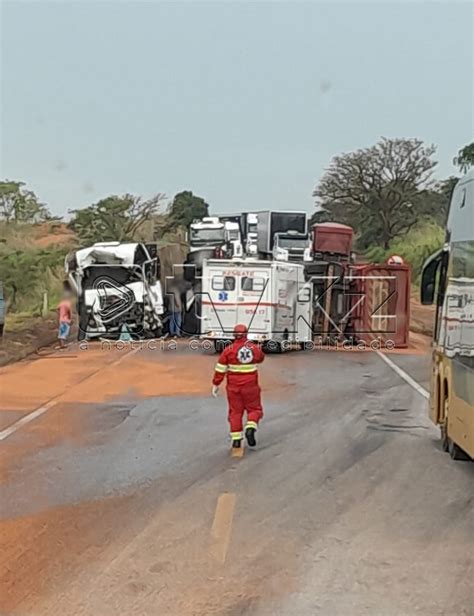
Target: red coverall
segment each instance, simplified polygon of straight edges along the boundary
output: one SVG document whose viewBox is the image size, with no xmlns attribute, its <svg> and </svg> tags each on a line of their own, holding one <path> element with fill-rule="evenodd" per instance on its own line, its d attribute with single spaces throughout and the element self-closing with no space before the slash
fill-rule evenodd
<svg viewBox="0 0 474 616">
<path fill-rule="evenodd" d="M 228 416 L 232 440 L 241 440 L 243 436 L 243 414 L 247 410 L 247 421 L 246 428 L 256 428 L 263 415 L 258 377 L 257 364 L 264 360 L 264 354 L 258 345 L 247 340 L 246 336 L 237 339 L 222 352 L 216 365 L 213 381 L 214 385 L 219 386 L 227 374 L 227 394 L 229 409 Z"/>
</svg>

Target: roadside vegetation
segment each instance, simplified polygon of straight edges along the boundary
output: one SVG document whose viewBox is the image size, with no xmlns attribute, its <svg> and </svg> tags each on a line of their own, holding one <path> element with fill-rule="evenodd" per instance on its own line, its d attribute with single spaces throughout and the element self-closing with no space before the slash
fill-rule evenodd
<svg viewBox="0 0 474 616">
<path fill-rule="evenodd" d="M 450 199 L 457 178 L 452 176 L 443 180 L 433 181 L 433 174 L 437 165 L 434 146 L 427 146 L 417 139 L 382 139 L 374 146 L 334 157 L 313 192 L 316 202 L 316 211 L 312 222 L 334 221 L 352 226 L 356 233 L 356 249 L 364 258 L 374 261 L 383 261 L 393 254 L 401 256 L 411 265 L 414 283 L 419 280 L 422 265 L 427 256 L 442 246 Z M 461 149 L 453 161 L 463 173 L 474 163 L 474 143 Z"/>
<path fill-rule="evenodd" d="M 170 201 L 160 192 L 148 199 L 129 194 L 109 196 L 83 208 L 70 211 L 68 223 L 52 216 L 47 205 L 40 202 L 35 193 L 21 181 L 0 181 L 0 279 L 4 286 L 8 315 L 17 315 L 20 319 L 10 316 L 12 325 L 25 317 L 34 317 L 45 313 L 44 296 L 47 292 L 47 309 L 54 309 L 60 296 L 64 274 L 64 258 L 71 249 L 98 241 L 156 241 L 160 248 L 172 245 L 183 247 L 185 230 L 193 219 L 209 214 L 209 205 L 205 200 L 189 191 L 179 192 Z M 314 190 L 316 210 L 311 222 L 330 220 L 351 225 L 356 230 L 357 250 L 372 261 L 382 261 L 392 254 L 399 254 L 412 266 L 414 284 L 418 281 L 422 264 L 426 257 L 442 245 L 450 196 L 457 178 L 453 177 L 435 182 L 432 178 L 436 165 L 434 146 L 428 146 L 415 139 L 383 139 L 374 146 L 334 157 Z M 453 161 L 463 174 L 474 162 L 474 143 L 460 149 Z"/>
</svg>

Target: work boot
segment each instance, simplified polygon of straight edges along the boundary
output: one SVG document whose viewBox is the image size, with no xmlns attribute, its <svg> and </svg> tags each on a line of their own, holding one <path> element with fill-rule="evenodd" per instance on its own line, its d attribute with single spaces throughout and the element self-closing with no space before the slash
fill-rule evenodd
<svg viewBox="0 0 474 616">
<path fill-rule="evenodd" d="M 251 427 L 247 428 L 245 432 L 245 436 L 249 446 L 251 447 L 255 447 L 256 445 L 256 440 L 255 436 L 256 432 L 255 428 Z"/>
<path fill-rule="evenodd" d="M 232 448 L 238 449 L 241 448 L 241 441 L 240 439 L 236 439 L 232 441 Z"/>
</svg>

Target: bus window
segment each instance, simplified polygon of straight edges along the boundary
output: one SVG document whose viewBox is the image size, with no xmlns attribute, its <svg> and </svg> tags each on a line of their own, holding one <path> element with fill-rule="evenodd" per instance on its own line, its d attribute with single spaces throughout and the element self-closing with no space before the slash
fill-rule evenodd
<svg viewBox="0 0 474 616">
<path fill-rule="evenodd" d="M 443 258 L 443 251 L 439 250 L 428 259 L 424 266 L 422 274 L 421 285 L 421 303 L 424 305 L 429 305 L 433 304 L 435 296 L 436 276 Z"/>
</svg>

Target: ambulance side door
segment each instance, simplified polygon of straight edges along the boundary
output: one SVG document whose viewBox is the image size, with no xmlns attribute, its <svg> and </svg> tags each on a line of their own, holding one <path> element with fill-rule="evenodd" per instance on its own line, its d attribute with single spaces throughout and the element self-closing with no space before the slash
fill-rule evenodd
<svg viewBox="0 0 474 616">
<path fill-rule="evenodd" d="M 269 329 L 270 323 L 270 308 L 268 299 L 269 289 L 269 278 L 268 271 L 264 271 L 258 269 L 243 271 L 239 280 L 240 290 L 238 300 L 238 322 L 248 326 L 250 333 L 260 333 L 265 332 Z"/>
<path fill-rule="evenodd" d="M 203 297 L 203 302 L 207 302 L 207 307 L 206 314 L 207 318 L 206 329 L 230 334 L 235 326 L 236 322 L 235 316 L 237 303 L 238 285 L 239 278 L 234 273 L 220 269 L 211 270 L 208 286 L 208 293 L 207 297 Z"/>
</svg>

